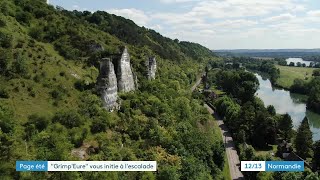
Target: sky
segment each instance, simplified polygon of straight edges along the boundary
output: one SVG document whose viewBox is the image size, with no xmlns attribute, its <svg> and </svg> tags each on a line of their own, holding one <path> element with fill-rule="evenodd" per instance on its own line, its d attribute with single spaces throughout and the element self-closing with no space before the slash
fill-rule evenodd
<svg viewBox="0 0 320 180">
<path fill-rule="evenodd" d="M 189 41 L 199 43 L 211 49 L 274 49 L 313 48 L 320 48 L 320 0 L 89 0 L 48 0 L 51 5 L 57 5 L 69 10 L 92 11 L 101 10 L 133 20 L 137 25 L 156 30 L 164 36 L 182 41 Z"/>
</svg>

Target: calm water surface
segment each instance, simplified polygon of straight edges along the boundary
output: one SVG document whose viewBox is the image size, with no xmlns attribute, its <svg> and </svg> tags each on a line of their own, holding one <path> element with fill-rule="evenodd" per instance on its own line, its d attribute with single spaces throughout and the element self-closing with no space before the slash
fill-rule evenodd
<svg viewBox="0 0 320 180">
<path fill-rule="evenodd" d="M 292 117 L 293 121 L 294 128 L 297 129 L 304 117 L 307 116 L 309 120 L 311 130 L 313 133 L 313 141 L 320 140 L 320 115 L 307 110 L 306 109 L 306 103 L 302 100 L 306 98 L 301 95 L 291 93 L 288 91 L 281 89 L 276 89 L 272 87 L 271 82 L 267 79 L 263 79 L 259 74 L 255 74 L 259 81 L 260 87 L 256 94 L 260 98 L 264 101 L 265 106 L 272 105 L 276 108 L 277 113 L 282 114 L 288 113 Z"/>
<path fill-rule="evenodd" d="M 295 67 L 299 61 L 301 64 L 305 63 L 307 67 L 308 66 L 309 66 L 312 61 L 305 61 L 301 58 L 289 58 L 287 59 L 286 60 L 288 65 L 291 63 L 289 62 L 294 62 L 295 63 Z"/>
</svg>

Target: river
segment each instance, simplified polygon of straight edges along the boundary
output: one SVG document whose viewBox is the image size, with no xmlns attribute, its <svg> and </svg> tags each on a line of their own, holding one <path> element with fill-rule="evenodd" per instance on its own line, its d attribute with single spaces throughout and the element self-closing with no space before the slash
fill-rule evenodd
<svg viewBox="0 0 320 180">
<path fill-rule="evenodd" d="M 307 110 L 306 109 L 306 103 L 302 100 L 306 98 L 301 95 L 291 93 L 286 90 L 273 88 L 270 81 L 267 79 L 262 78 L 262 76 L 255 74 L 258 79 L 260 84 L 259 89 L 255 95 L 264 101 L 265 106 L 272 105 L 274 106 L 278 114 L 283 114 L 288 113 L 292 118 L 294 127 L 296 130 L 305 116 L 308 117 L 311 130 L 313 133 L 313 141 L 320 140 L 320 115 Z"/>
<path fill-rule="evenodd" d="M 310 64 L 311 63 L 315 63 L 312 61 L 306 61 L 301 58 L 288 58 L 287 60 L 286 58 L 287 64 L 288 66 L 290 63 L 291 62 L 295 63 L 295 66 L 297 66 L 297 64 L 299 61 L 302 65 L 303 63 L 307 65 L 305 66 L 309 66 Z"/>
</svg>

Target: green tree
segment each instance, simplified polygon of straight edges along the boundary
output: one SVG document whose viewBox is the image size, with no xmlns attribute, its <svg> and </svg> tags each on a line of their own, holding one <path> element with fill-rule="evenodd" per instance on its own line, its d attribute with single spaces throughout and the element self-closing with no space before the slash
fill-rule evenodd
<svg viewBox="0 0 320 180">
<path fill-rule="evenodd" d="M 165 167 L 161 168 L 161 170 L 159 170 L 159 172 L 157 176 L 157 179 L 162 180 L 179 180 L 180 178 L 180 173 L 178 173 L 178 170 L 173 166 L 166 165 Z"/>
<path fill-rule="evenodd" d="M 189 104 L 190 103 L 189 99 L 188 99 L 184 97 L 179 97 L 175 99 L 174 110 L 175 108 L 175 113 L 176 113 L 180 120 L 184 121 L 188 120 L 191 116 L 191 108 Z"/>
<path fill-rule="evenodd" d="M 3 133 L 11 133 L 14 129 L 15 124 L 13 119 L 14 115 L 12 108 L 9 107 L 8 104 L 4 103 L 0 101 L 0 128 Z"/>
<path fill-rule="evenodd" d="M 309 89 L 308 90 L 308 85 L 304 80 L 300 79 L 295 79 L 293 84 L 290 88 L 290 91 L 295 93 L 306 94 L 307 94 L 307 93 Z"/>
<path fill-rule="evenodd" d="M 267 105 L 267 109 L 269 113 L 271 116 L 275 116 L 276 115 L 276 111 L 274 106 L 273 105 L 269 105 L 268 107 Z"/>
<path fill-rule="evenodd" d="M 312 75 L 315 76 L 320 76 L 320 69 L 316 69 L 314 70 Z"/>
<path fill-rule="evenodd" d="M 97 133 L 106 131 L 108 126 L 108 122 L 107 124 L 108 119 L 102 117 L 98 117 L 96 118 L 92 121 L 91 130 L 92 133 Z"/>
<path fill-rule="evenodd" d="M 305 177 L 305 180 L 320 180 L 319 175 L 318 177 L 318 173 L 311 173 Z"/>
<path fill-rule="evenodd" d="M 295 63 L 294 62 L 290 62 L 289 65 L 290 66 L 295 66 Z"/>
<path fill-rule="evenodd" d="M 313 146 L 314 155 L 313 158 L 313 163 L 315 170 L 318 170 L 320 167 L 320 140 L 318 141 L 316 141 Z"/>
<path fill-rule="evenodd" d="M 316 112 L 320 113 L 320 77 L 316 77 L 312 79 L 312 80 L 309 84 L 309 90 L 310 88 L 309 95 L 307 104 L 307 108 L 310 109 L 314 110 Z"/>
<path fill-rule="evenodd" d="M 292 127 L 293 129 L 293 123 L 290 115 L 286 113 L 286 114 L 282 116 L 282 117 L 278 123 L 278 128 L 282 137 L 283 138 L 289 142 L 290 142 L 291 139 L 293 134 Z"/>
<path fill-rule="evenodd" d="M 297 153 L 299 156 L 305 159 L 309 157 L 312 157 L 312 147 L 313 143 L 312 136 L 312 132 L 311 132 L 309 124 L 308 119 L 306 116 L 301 123 L 297 131 L 297 133 L 295 141 L 295 145 Z"/>
</svg>

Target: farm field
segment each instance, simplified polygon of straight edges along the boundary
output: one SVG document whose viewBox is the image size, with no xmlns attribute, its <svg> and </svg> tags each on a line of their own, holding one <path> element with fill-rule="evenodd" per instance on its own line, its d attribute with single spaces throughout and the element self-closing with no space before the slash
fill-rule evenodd
<svg viewBox="0 0 320 180">
<path fill-rule="evenodd" d="M 279 70 L 280 68 L 280 77 L 277 81 L 277 85 L 287 89 L 290 88 L 293 83 L 295 79 L 302 79 L 308 81 L 309 81 L 312 79 L 312 75 L 313 71 L 315 68 L 300 67 L 297 67 L 283 66 L 278 65 L 276 66 Z"/>
</svg>

